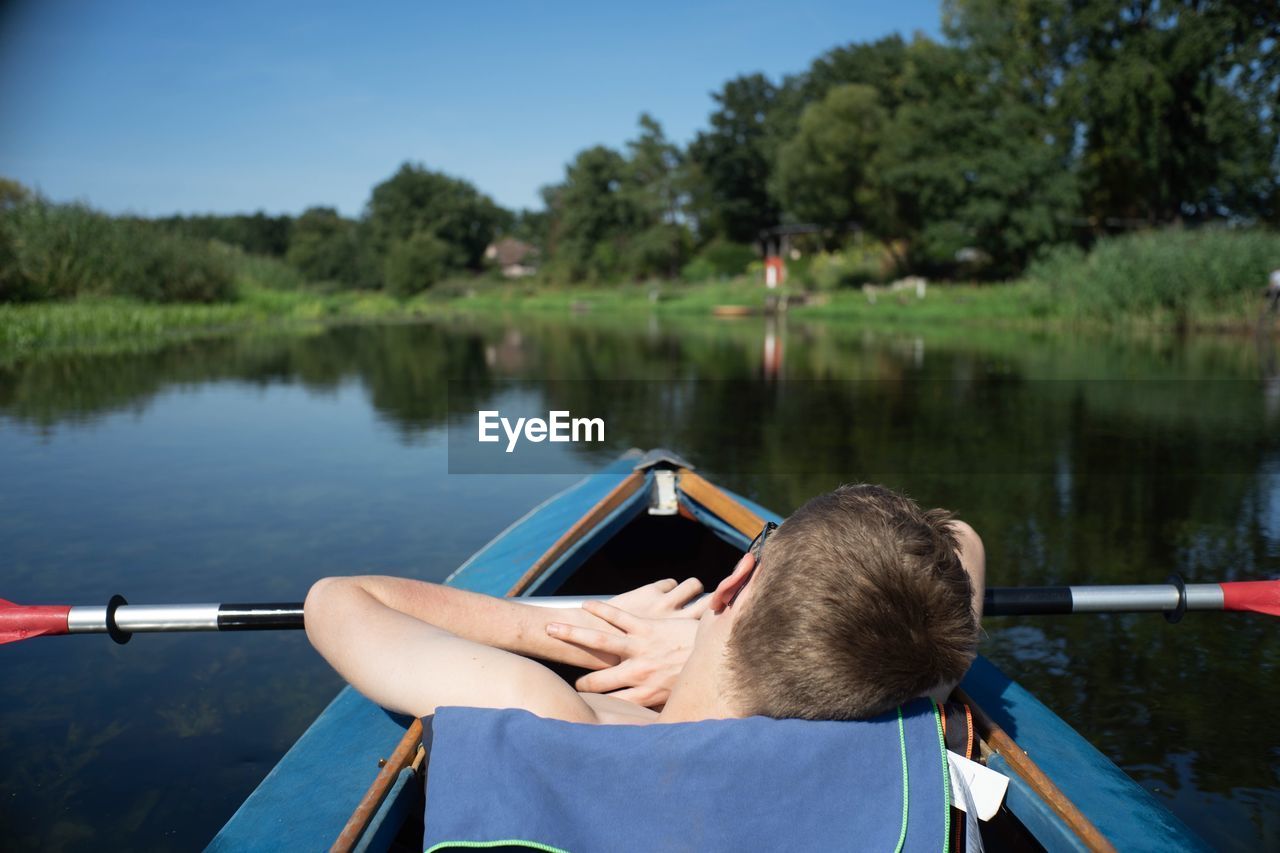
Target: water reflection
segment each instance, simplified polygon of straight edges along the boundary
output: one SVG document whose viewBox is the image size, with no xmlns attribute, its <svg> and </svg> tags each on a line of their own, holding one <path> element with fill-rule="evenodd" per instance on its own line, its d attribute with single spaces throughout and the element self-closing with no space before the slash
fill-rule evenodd
<svg viewBox="0 0 1280 853">
<path fill-rule="evenodd" d="M 621 408 L 604 455 L 637 444 L 675 447 L 721 482 L 782 512 L 840 481 L 881 478 L 927 504 L 953 507 L 985 534 L 994 584 L 1158 582 L 1177 570 L 1193 581 L 1257 578 L 1274 573 L 1280 553 L 1280 488 L 1274 346 L 1235 341 L 1092 340 L 999 333 L 892 334 L 758 318 L 721 322 L 659 320 L 633 322 L 591 316 L 348 328 L 285 337 L 253 335 L 184 344 L 146 355 L 53 358 L 0 370 L 0 551 L 6 599 L 96 602 L 119 590 L 138 600 L 296 597 L 320 573 L 369 569 L 440 578 L 489 536 L 555 488 L 563 477 L 446 477 L 443 430 L 452 413 L 472 412 L 504 393 L 536 394 L 549 409 Z M 85 639 L 34 642 L 0 650 L 0 790 L 0 823 L 26 846 L 183 848 L 204 842 L 331 695 L 337 683 L 296 636 L 148 638 L 123 649 Z M 1280 801 L 1280 740 L 1268 712 L 1280 699 L 1278 631 L 1265 617 L 1202 615 L 1171 627 L 1158 617 L 1063 617 L 991 621 L 984 650 L 1220 847 L 1275 846 Z M 206 780 L 197 799 L 173 789 L 195 766 Z M 148 766 L 119 785 L 120 766 Z"/>
</svg>

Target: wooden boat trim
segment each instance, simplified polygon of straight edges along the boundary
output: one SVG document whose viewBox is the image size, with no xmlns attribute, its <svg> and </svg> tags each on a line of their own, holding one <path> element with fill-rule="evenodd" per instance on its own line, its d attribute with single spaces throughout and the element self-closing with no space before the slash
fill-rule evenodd
<svg viewBox="0 0 1280 853">
<path fill-rule="evenodd" d="M 962 688 L 956 687 L 953 697 L 971 709 L 976 727 L 982 740 L 992 752 L 1001 756 L 1090 850 L 1102 853 L 1115 853 L 1116 849 L 1094 824 L 1075 805 L 1020 746 Z"/>
<path fill-rule="evenodd" d="M 420 719 L 415 719 L 382 767 L 330 849 L 330 853 L 350 853 L 359 841 L 372 817 L 377 811 L 402 770 L 415 759 L 422 737 L 422 723 Z"/>
<path fill-rule="evenodd" d="M 422 759 L 421 753 L 422 721 L 415 719 L 378 773 L 331 848 L 329 853 L 349 853 L 357 844 L 402 770 L 413 763 L 420 767 Z M 639 471 L 633 471 L 591 508 L 542 554 L 506 593 L 508 597 L 519 595 L 572 547 L 640 489 L 646 483 L 646 475 Z"/>
<path fill-rule="evenodd" d="M 762 518 L 706 479 L 686 468 L 678 470 L 678 481 L 680 490 L 699 504 L 751 540 L 759 533 L 765 522 Z"/>
<path fill-rule="evenodd" d="M 526 591 L 532 583 L 540 577 L 588 533 L 594 529 L 646 484 L 645 472 L 634 471 L 629 474 L 580 518 L 541 556 L 531 566 L 508 592 L 507 596 L 517 596 Z"/>
</svg>

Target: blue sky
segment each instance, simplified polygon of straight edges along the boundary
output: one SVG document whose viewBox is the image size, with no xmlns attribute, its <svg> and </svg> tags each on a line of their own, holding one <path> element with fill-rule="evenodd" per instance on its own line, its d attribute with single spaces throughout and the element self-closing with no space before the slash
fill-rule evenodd
<svg viewBox="0 0 1280 853">
<path fill-rule="evenodd" d="M 538 187 L 561 179 L 564 164 L 578 151 L 593 144 L 620 145 L 634 134 L 638 114 L 648 110 L 682 143 L 704 126 L 712 105 L 710 93 L 736 74 L 760 70 L 774 77 L 803 69 L 813 57 L 834 46 L 897 32 L 939 35 L 939 0 L 900 0 L 894 3 L 811 0 L 618 4 L 595 2 L 352 3 L 342 7 L 314 2 L 86 2 L 29 0 L 0 6 L 0 173 L 36 187 L 55 200 L 80 199 L 112 212 L 297 212 L 313 204 L 329 204 L 352 216 L 361 210 L 371 187 L 408 159 L 466 178 L 507 207 L 538 206 Z"/>
</svg>

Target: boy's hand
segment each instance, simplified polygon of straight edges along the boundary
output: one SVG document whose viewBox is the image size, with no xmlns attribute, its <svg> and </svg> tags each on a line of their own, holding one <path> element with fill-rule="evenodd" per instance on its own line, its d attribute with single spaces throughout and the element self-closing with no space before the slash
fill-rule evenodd
<svg viewBox="0 0 1280 853">
<path fill-rule="evenodd" d="M 706 608 L 705 600 L 692 603 L 703 591 L 703 584 L 696 578 L 690 578 L 678 584 L 674 579 L 660 580 L 613 597 L 609 601 L 613 606 L 632 615 L 654 619 L 673 618 L 699 619 Z"/>
<path fill-rule="evenodd" d="M 616 656 L 620 662 L 614 666 L 587 674 L 579 679 L 575 686 L 582 692 L 604 693 L 646 707 L 656 707 L 664 705 L 692 649 L 698 625 L 694 618 L 646 617 L 627 612 L 607 603 L 588 601 L 583 605 L 586 611 L 602 619 L 622 633 L 617 634 L 561 623 L 552 623 L 547 626 L 548 635 L 592 651 Z M 656 612 L 668 612 L 669 608 L 662 604 Z M 695 604 L 690 609 L 706 609 Z M 647 587 L 624 595 L 639 593 Z"/>
</svg>

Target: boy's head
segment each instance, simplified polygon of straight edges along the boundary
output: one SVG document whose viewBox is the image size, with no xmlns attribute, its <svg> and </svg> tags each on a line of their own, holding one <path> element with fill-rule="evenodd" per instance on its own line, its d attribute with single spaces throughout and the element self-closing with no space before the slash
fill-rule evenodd
<svg viewBox="0 0 1280 853">
<path fill-rule="evenodd" d="M 785 718 L 854 719 L 872 717 L 961 678 L 976 654 L 977 624 L 972 610 L 970 578 L 958 558 L 950 514 L 943 510 L 922 511 L 913 501 L 880 486 L 845 486 L 809 500 L 766 540 L 758 566 L 735 614 L 726 645 L 735 703 L 743 713 Z"/>
</svg>

